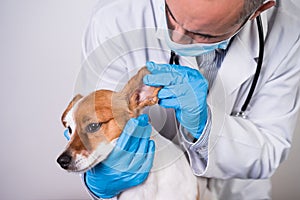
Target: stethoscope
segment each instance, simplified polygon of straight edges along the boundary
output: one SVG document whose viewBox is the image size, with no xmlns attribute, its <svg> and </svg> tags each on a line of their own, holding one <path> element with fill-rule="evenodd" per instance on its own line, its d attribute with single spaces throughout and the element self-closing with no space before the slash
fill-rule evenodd
<svg viewBox="0 0 300 200">
<path fill-rule="evenodd" d="M 256 69 L 252 83 L 249 91 L 245 101 L 241 108 L 239 112 L 237 112 L 233 113 L 234 116 L 239 117 L 246 118 L 245 112 L 250 102 L 254 92 L 255 88 L 257 84 L 261 69 L 263 61 L 264 51 L 264 36 L 262 22 L 260 15 L 256 17 L 257 27 L 258 27 L 259 41 L 259 56 L 258 56 Z M 174 64 L 179 65 L 179 56 L 173 51 L 171 51 L 171 56 L 169 62 L 169 64 Z"/>
</svg>

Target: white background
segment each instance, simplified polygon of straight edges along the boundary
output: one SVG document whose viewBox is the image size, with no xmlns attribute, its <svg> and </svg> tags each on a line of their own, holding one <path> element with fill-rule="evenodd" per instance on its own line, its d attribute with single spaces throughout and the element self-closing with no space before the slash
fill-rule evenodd
<svg viewBox="0 0 300 200">
<path fill-rule="evenodd" d="M 73 1 L 69 0 L 0 0 L 0 89 L 1 93 L 0 106 L 0 153 L 1 164 L 0 177 L 0 199 L 11 200 L 36 200 L 89 199 L 81 184 L 80 180 L 77 175 L 67 173 L 60 169 L 56 163 L 56 159 L 66 142 L 63 136 L 63 128 L 60 122 L 60 115 L 73 94 L 73 86 L 80 67 L 81 57 L 81 39 L 89 17 L 96 0 Z M 295 135 L 293 148 L 289 158 L 280 168 L 273 178 L 274 188 L 273 194 L 274 200 L 296 200 L 300 198 L 300 180 L 299 176 L 300 162 L 300 125 Z"/>
</svg>

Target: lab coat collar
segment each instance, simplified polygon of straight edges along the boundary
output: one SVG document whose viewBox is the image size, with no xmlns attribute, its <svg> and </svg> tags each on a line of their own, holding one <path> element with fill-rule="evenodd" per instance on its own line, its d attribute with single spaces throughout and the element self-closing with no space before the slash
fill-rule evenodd
<svg viewBox="0 0 300 200">
<path fill-rule="evenodd" d="M 236 37 L 235 37 L 230 46 L 222 64 L 219 70 L 219 76 L 226 89 L 227 93 L 232 93 L 244 83 L 245 81 L 253 76 L 256 70 L 257 63 L 256 61 L 258 57 L 259 51 L 259 40 L 258 31 L 257 27 L 256 20 L 251 20 L 253 21 L 248 22 L 245 26 Z M 267 21 L 266 16 L 261 16 L 262 18 L 264 33 L 264 37 L 266 37 L 267 29 Z"/>
</svg>

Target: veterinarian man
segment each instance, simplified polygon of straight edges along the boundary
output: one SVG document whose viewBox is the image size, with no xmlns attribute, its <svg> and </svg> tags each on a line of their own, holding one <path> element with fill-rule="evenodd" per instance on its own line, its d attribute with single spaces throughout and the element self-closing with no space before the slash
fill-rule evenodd
<svg viewBox="0 0 300 200">
<path fill-rule="evenodd" d="M 300 10 L 292 1 L 274 0 L 132 0 L 100 0 L 94 11 L 84 39 L 83 52 L 85 60 L 77 82 L 76 90 L 85 93 L 101 88 L 117 90 L 141 67 L 146 64 L 152 75 L 144 77 L 144 84 L 163 87 L 159 94 L 159 110 L 153 109 L 148 112 L 153 126 L 163 135 L 181 144 L 186 150 L 194 174 L 205 179 L 207 183 L 206 188 L 200 188 L 205 199 L 236 200 L 249 200 L 270 199 L 271 191 L 270 178 L 278 167 L 287 157 L 290 147 L 299 107 L 300 61 L 300 23 L 299 14 Z M 104 164 L 100 164 L 83 176 L 88 190 L 94 199 L 107 198 L 115 198 L 123 191 L 141 183 L 146 179 L 148 171 L 139 176 L 135 173 L 118 172 L 112 168 L 101 170 Z M 145 151 L 145 156 L 135 160 L 132 155 L 132 166 L 150 168 L 153 163 Z M 130 130 L 138 130 L 138 121 Z M 174 137 L 177 127 L 179 137 Z M 133 143 L 129 137 L 128 144 Z M 147 140 L 142 145 L 151 141 Z M 156 117 L 150 117 L 156 113 Z M 138 151 L 133 150 L 130 154 Z"/>
</svg>

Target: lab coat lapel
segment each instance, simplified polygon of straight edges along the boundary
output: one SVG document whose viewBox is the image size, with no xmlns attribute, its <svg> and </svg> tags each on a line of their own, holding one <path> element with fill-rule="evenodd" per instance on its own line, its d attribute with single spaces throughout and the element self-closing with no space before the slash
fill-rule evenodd
<svg viewBox="0 0 300 200">
<path fill-rule="evenodd" d="M 258 57 L 259 49 L 259 40 L 256 22 L 255 20 L 250 23 L 248 23 L 234 39 L 229 49 L 219 70 L 219 81 L 222 81 L 222 83 L 226 89 L 227 96 L 231 94 L 238 88 L 247 80 L 253 76 L 255 72 L 257 63 L 256 58 Z"/>
</svg>

